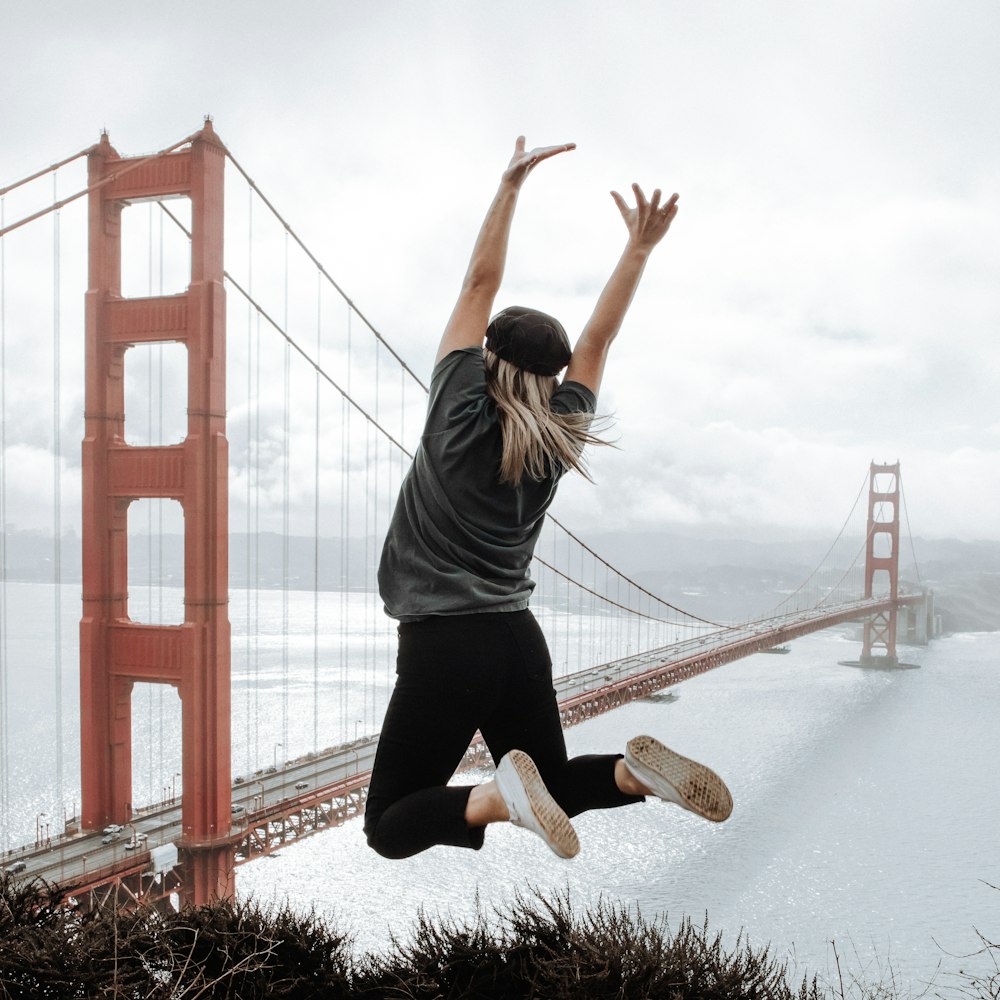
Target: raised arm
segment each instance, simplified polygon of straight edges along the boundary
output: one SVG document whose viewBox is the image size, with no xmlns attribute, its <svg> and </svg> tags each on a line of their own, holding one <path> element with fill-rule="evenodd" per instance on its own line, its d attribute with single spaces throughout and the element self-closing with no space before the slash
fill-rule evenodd
<svg viewBox="0 0 1000 1000">
<path fill-rule="evenodd" d="M 555 155 L 576 148 L 574 143 L 537 148 L 525 152 L 525 136 L 519 136 L 516 142 L 513 156 L 501 179 L 500 185 L 480 230 L 458 300 L 443 333 L 436 360 L 440 360 L 453 350 L 482 344 L 497 293 L 503 277 L 510 229 L 520 189 L 525 179 L 538 163 Z"/>
<path fill-rule="evenodd" d="M 631 208 L 617 191 L 610 192 L 628 228 L 628 242 L 575 346 L 565 378 L 581 383 L 598 395 L 609 349 L 618 332 L 642 275 L 649 254 L 666 233 L 677 212 L 678 194 L 674 194 L 661 206 L 659 189 L 655 189 L 649 202 L 638 184 L 632 184 L 637 206 Z"/>
</svg>

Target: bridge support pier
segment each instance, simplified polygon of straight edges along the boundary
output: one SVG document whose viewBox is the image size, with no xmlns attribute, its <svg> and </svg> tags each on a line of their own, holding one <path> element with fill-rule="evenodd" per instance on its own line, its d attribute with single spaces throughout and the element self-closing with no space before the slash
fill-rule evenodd
<svg viewBox="0 0 1000 1000">
<path fill-rule="evenodd" d="M 216 899 L 232 898 L 235 892 L 235 883 L 233 850 L 228 843 L 224 846 L 182 847 L 179 854 L 183 875 L 180 891 L 181 906 L 198 906 Z"/>
</svg>

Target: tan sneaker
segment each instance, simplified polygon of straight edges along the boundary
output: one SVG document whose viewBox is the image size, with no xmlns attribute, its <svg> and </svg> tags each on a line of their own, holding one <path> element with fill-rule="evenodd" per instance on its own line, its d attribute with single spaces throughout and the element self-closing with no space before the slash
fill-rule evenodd
<svg viewBox="0 0 1000 1000">
<path fill-rule="evenodd" d="M 732 796 L 724 782 L 714 771 L 671 750 L 651 736 L 638 736 L 627 742 L 625 763 L 632 776 L 651 789 L 652 794 L 666 801 L 672 802 L 711 821 L 722 822 L 730 816 L 733 806 Z"/>
<path fill-rule="evenodd" d="M 502 758 L 497 767 L 495 781 L 509 811 L 511 823 L 535 833 L 541 837 L 555 854 L 564 858 L 573 858 L 580 850 L 579 840 L 569 818 L 547 790 L 534 762 L 528 754 L 519 750 L 512 750 Z"/>
</svg>

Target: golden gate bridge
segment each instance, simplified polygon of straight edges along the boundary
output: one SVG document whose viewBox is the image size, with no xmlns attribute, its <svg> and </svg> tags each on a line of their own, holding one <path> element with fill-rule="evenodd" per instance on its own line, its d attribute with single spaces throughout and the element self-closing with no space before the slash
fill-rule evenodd
<svg viewBox="0 0 1000 1000">
<path fill-rule="evenodd" d="M 113 895 L 139 904 L 179 898 L 196 903 L 233 894 L 235 866 L 360 814 L 392 676 L 393 624 L 381 613 L 374 582 L 380 541 L 421 424 L 427 387 L 333 279 L 206 121 L 201 130 L 151 155 L 121 157 L 108 138 L 0 190 L 0 842 L 2 865 L 23 878 L 39 876 L 71 890 L 84 906 Z M 554 516 L 548 517 L 532 570 L 537 585 L 532 604 L 551 646 L 564 724 L 570 725 L 719 666 L 842 622 L 863 624 L 860 665 L 895 666 L 897 637 L 924 643 L 934 630 L 932 594 L 900 583 L 901 516 L 906 518 L 899 464 L 871 463 L 840 532 L 807 579 L 766 614 L 735 624 L 684 611 L 623 574 Z M 54 734 L 48 807 L 26 819 L 11 760 L 12 677 L 31 668 L 11 639 L 22 623 L 11 616 L 8 550 L 10 496 L 23 492 L 45 394 L 52 399 L 51 435 L 43 448 L 51 464 L 51 596 Z M 68 491 L 80 512 L 82 609 L 79 619 L 79 697 L 67 697 L 63 585 L 77 579 L 62 559 Z M 85 308 L 62 309 L 68 275 L 86 260 Z M 78 494 L 67 485 L 67 438 L 83 438 Z M 8 221 L 8 205 L 50 183 L 51 196 Z M 84 365 L 65 363 L 66 328 L 83 348 Z M 86 163 L 86 179 L 60 197 L 58 180 Z M 41 329 L 51 338 L 51 374 L 39 366 Z M 467 766 L 487 765 L 485 748 L 476 740 L 467 753 Z M 76 207 L 86 207 L 86 227 L 63 225 Z M 48 318 L 37 308 L 48 260 Z M 238 194 L 225 190 L 226 166 L 235 169 Z M 76 749 L 63 738 L 79 717 Z M 80 781 L 65 777 L 79 759 Z"/>
</svg>

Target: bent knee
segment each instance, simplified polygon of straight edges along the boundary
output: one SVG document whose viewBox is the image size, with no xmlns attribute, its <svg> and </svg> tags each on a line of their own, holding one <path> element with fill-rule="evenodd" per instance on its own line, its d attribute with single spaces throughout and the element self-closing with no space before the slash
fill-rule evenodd
<svg viewBox="0 0 1000 1000">
<path fill-rule="evenodd" d="M 391 839 L 379 834 L 379 825 L 377 821 L 370 824 L 366 823 L 364 830 L 368 846 L 382 857 L 391 860 L 401 860 L 409 856 L 414 852 L 406 849 L 400 844 L 393 843 Z"/>
</svg>

